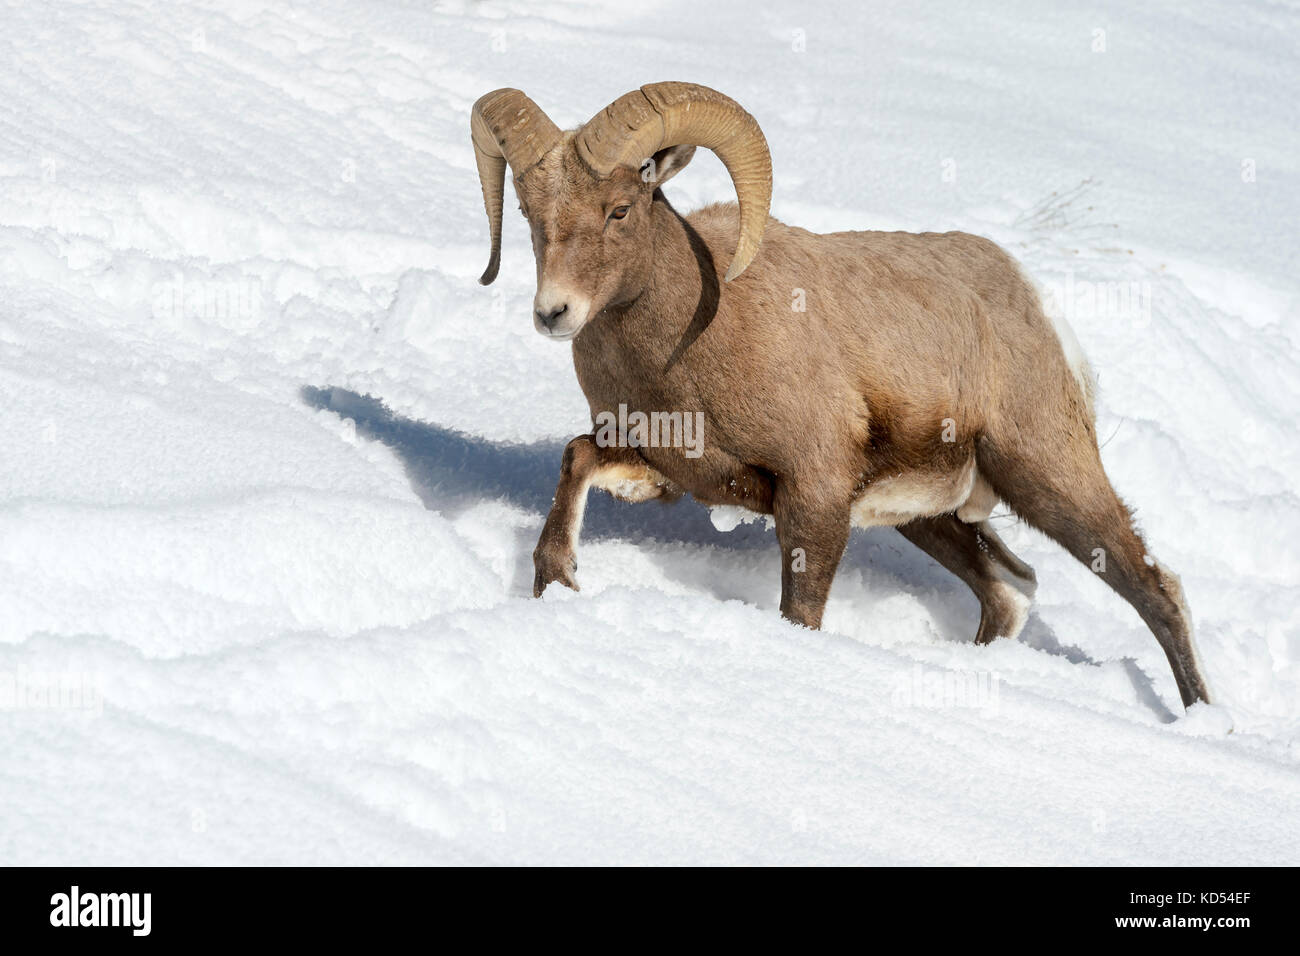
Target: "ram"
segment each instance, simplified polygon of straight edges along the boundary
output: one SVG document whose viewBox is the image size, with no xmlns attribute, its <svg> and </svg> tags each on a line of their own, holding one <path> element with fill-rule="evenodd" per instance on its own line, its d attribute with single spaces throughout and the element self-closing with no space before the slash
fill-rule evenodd
<svg viewBox="0 0 1300 956">
<path fill-rule="evenodd" d="M 703 441 L 691 449 L 592 432 L 567 443 L 553 506 L 534 554 L 536 595 L 554 581 L 576 590 L 576 545 L 588 490 L 595 486 L 632 502 L 688 494 L 708 505 L 735 505 L 773 517 L 782 557 L 781 614 L 816 629 L 852 526 L 891 526 L 968 584 L 982 605 L 976 642 L 1016 636 L 1025 622 L 1036 575 L 1002 543 L 986 519 L 999 500 L 1087 564 L 1139 612 L 1168 657 L 1184 705 L 1208 699 L 1178 578 L 1152 558 L 1102 468 L 1094 422 L 1091 375 L 1066 329 L 1058 332 L 1015 262 L 991 241 L 964 233 L 845 232 L 819 235 L 769 219 L 772 162 L 755 118 L 728 97 L 701 85 L 665 81 L 623 95 L 576 131 L 560 131 L 524 93 L 509 88 L 486 94 L 472 108 L 471 133 L 491 234 L 491 258 L 481 282 L 493 282 L 499 268 L 506 165 L 532 236 L 537 278 L 533 323 L 546 338 L 571 343 L 576 372 L 594 421 L 627 420 L 627 410 L 700 416 Z M 702 145 L 720 157 L 732 179 L 739 203 L 712 205 L 683 217 L 661 191 Z"/>
</svg>

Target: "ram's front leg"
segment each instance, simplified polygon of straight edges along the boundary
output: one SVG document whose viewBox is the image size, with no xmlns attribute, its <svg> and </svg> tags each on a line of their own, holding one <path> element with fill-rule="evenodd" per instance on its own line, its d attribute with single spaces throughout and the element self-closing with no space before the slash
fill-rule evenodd
<svg viewBox="0 0 1300 956">
<path fill-rule="evenodd" d="M 682 494 L 681 489 L 648 465 L 635 448 L 598 446 L 593 435 L 583 435 L 570 441 L 564 451 L 560 476 L 553 504 L 533 554 L 535 571 L 533 594 L 540 598 L 549 582 L 556 581 L 576 591 L 576 548 L 589 489 L 593 486 L 607 491 L 623 500 L 636 502 L 659 498 L 675 499 Z"/>
<path fill-rule="evenodd" d="M 819 627 L 835 574 L 849 538 L 851 519 L 848 496 L 835 493 L 825 487 L 803 488 L 787 483 L 777 486 L 773 500 L 773 507 L 777 538 L 782 551 L 782 581 L 781 614 L 788 619 L 814 629 Z"/>
</svg>

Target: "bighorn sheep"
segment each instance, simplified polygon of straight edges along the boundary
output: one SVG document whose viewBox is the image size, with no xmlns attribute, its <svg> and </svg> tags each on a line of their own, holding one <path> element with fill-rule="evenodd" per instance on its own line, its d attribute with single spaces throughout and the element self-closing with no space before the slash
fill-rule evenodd
<svg viewBox="0 0 1300 956">
<path fill-rule="evenodd" d="M 1099 461 L 1088 371 L 1068 361 L 1058 334 L 1015 262 L 991 241 L 964 233 L 809 232 L 769 218 L 772 167 L 765 139 L 755 119 L 730 98 L 701 85 L 665 81 L 623 95 L 577 131 L 561 132 L 524 93 L 507 88 L 484 95 L 472 108 L 471 132 L 491 234 L 491 260 L 480 282 L 492 283 L 499 269 L 505 168 L 511 166 L 522 213 L 530 226 L 536 263 L 535 327 L 549 339 L 572 342 L 575 369 L 595 421 L 620 409 L 703 412 L 703 452 L 581 435 L 565 448 L 556 496 L 534 555 L 536 596 L 553 580 L 577 590 L 575 549 L 587 492 L 593 485 L 633 502 L 689 494 L 707 505 L 737 505 L 773 517 L 783 562 L 781 614 L 816 629 L 852 526 L 890 525 L 969 585 L 982 604 L 977 643 L 1017 635 L 1025 622 L 1036 575 L 1007 549 L 986 520 L 999 499 L 1086 564 L 1105 556 L 1103 579 L 1138 611 L 1166 653 L 1184 704 L 1207 699 L 1178 578 L 1151 558 Z M 660 189 L 688 163 L 698 145 L 715 151 L 731 175 L 739 203 L 708 206 L 683 218 Z M 719 266 L 735 250 L 723 277 Z"/>
</svg>

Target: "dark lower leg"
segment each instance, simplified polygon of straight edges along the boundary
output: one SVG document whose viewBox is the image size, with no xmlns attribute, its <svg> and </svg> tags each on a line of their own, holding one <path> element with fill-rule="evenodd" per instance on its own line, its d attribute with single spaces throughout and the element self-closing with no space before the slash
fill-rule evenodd
<svg viewBox="0 0 1300 956">
<path fill-rule="evenodd" d="M 965 524 L 951 514 L 914 520 L 896 529 L 905 537 L 966 583 L 980 600 L 981 619 L 976 638 L 977 643 L 989 643 L 998 636 L 1016 637 L 1023 626 L 1035 581 L 1033 570 L 1013 555 L 987 523 Z"/>
<path fill-rule="evenodd" d="M 773 500 L 777 538 L 782 551 L 782 588 L 781 613 L 788 619 L 811 628 L 819 628 L 833 579 L 847 543 L 850 529 L 849 506 L 829 506 L 824 503 L 829 496 L 805 496 L 789 486 L 777 485 Z"/>
</svg>

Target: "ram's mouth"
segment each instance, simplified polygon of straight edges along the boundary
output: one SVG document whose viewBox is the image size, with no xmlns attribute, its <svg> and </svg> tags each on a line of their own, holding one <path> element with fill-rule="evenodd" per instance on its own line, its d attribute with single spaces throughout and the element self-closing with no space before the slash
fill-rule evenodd
<svg viewBox="0 0 1300 956">
<path fill-rule="evenodd" d="M 550 340 L 558 342 L 566 342 L 575 338 L 582 329 L 582 325 L 573 329 L 556 331 L 539 329 L 539 333 L 544 337 Z"/>
</svg>

